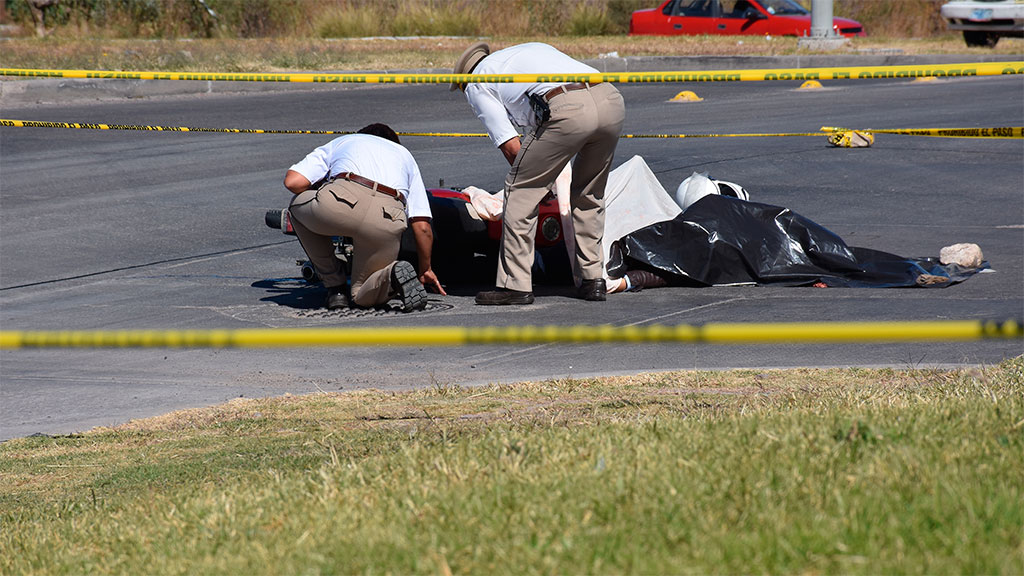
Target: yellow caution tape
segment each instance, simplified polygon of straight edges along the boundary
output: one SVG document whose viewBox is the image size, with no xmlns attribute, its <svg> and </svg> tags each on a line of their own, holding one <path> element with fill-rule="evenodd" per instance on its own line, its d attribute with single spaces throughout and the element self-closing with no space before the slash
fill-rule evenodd
<svg viewBox="0 0 1024 576">
<path fill-rule="evenodd" d="M 305 83 L 415 84 L 488 83 L 583 82 L 633 83 L 767 81 L 902 78 L 980 76 L 1024 74 L 1024 61 L 919 65 L 873 66 L 729 70 L 569 74 L 449 74 L 409 73 L 375 74 L 350 72 L 338 73 L 256 73 L 121 71 L 0 68 L 0 75 L 7 76 L 58 78 L 264 82 Z"/>
<path fill-rule="evenodd" d="M 890 342 L 895 341 L 962 341 L 988 339 L 1024 339 L 1024 324 L 1019 320 L 985 321 L 753 323 L 726 323 L 697 326 L 687 325 L 615 326 L 607 325 L 492 327 L 411 327 L 375 328 L 195 330 L 171 331 L 144 330 L 104 331 L 0 331 L 0 349 L 37 348 L 254 348 L 324 346 L 442 346 L 561 343 L 704 343 L 725 344 Z"/>
<path fill-rule="evenodd" d="M 79 129 L 112 130 L 147 131 L 188 132 L 204 132 L 270 134 L 353 134 L 355 131 L 305 130 L 283 130 L 190 127 L 119 124 L 83 123 L 0 119 L 0 126 L 16 127 Z"/>
<path fill-rule="evenodd" d="M 874 143 L 874 136 L 872 133 L 863 131 L 838 131 L 828 134 L 828 143 L 836 147 L 858 148 L 869 147 Z"/>
<path fill-rule="evenodd" d="M 1024 127 L 994 127 L 990 128 L 918 128 L 896 129 L 876 129 L 856 130 L 862 132 L 922 136 L 956 138 L 1012 138 L 1017 139 L 1024 138 Z M 851 130 L 845 128 L 831 127 L 822 127 L 821 131 L 832 132 L 846 132 Z"/>
<path fill-rule="evenodd" d="M 316 130 L 283 130 L 195 127 L 62 122 L 0 119 L 0 126 L 13 127 L 111 130 L 183 132 L 207 132 L 261 134 L 307 134 L 344 135 L 356 133 L 352 131 Z M 1024 127 L 993 127 L 989 128 L 946 128 L 871 130 L 856 130 L 860 132 L 867 132 L 927 136 L 976 138 L 1024 138 Z M 794 133 L 747 133 L 725 134 L 622 134 L 620 138 L 631 139 L 654 138 L 658 139 L 683 138 L 754 137 L 803 137 L 829 135 L 824 133 L 838 133 L 855 131 L 850 129 L 833 127 L 822 127 L 820 132 Z M 485 133 L 398 132 L 398 136 L 421 137 L 489 137 Z"/>
<path fill-rule="evenodd" d="M 736 137 L 796 137 L 823 136 L 822 132 L 809 132 L 805 133 L 747 133 L 725 134 L 626 134 L 620 135 L 620 138 L 629 139 L 642 139 L 647 138 L 662 139 L 685 138 L 703 138 Z"/>
</svg>

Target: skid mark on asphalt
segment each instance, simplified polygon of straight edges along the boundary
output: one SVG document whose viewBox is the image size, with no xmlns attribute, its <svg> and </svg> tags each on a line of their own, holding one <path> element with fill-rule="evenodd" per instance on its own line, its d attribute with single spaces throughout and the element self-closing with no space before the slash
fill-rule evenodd
<svg viewBox="0 0 1024 576">
<path fill-rule="evenodd" d="M 60 283 L 75 280 L 120 272 L 170 264 L 169 268 L 204 261 L 210 259 L 256 251 L 292 242 L 292 239 L 283 241 L 248 247 L 231 249 L 205 254 L 172 258 L 146 263 L 119 267 L 83 274 L 4 287 L 0 287 L 0 291 L 5 291 L 50 284 Z"/>
</svg>

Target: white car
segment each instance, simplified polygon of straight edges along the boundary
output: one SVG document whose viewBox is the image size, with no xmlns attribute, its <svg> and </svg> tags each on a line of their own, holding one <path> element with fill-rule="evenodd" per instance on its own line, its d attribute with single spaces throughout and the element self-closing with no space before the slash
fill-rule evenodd
<svg viewBox="0 0 1024 576">
<path fill-rule="evenodd" d="M 994 47 L 1000 37 L 1007 36 L 1024 37 L 1024 0 L 959 0 L 945 3 L 941 8 L 941 16 L 946 20 L 951 30 L 962 30 L 967 46 Z"/>
</svg>

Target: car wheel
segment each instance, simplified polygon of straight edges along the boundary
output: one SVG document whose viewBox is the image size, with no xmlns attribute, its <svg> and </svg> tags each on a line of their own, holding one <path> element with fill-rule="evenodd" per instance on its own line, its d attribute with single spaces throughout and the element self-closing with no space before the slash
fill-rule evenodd
<svg viewBox="0 0 1024 576">
<path fill-rule="evenodd" d="M 963 33 L 965 42 L 967 46 L 976 47 L 983 47 L 994 48 L 998 41 L 999 35 L 994 33 L 981 31 L 971 31 L 965 30 Z"/>
</svg>

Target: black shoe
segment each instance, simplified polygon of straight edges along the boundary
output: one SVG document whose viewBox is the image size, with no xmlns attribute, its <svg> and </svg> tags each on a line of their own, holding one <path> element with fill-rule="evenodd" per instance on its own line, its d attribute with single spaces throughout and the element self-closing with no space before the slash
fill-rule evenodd
<svg viewBox="0 0 1024 576">
<path fill-rule="evenodd" d="M 402 300 L 402 312 L 408 312 L 425 309 L 427 302 L 427 293 L 420 281 L 412 264 L 405 261 L 398 261 L 393 268 L 391 274 L 391 287 L 395 294 L 395 298 Z"/>
<path fill-rule="evenodd" d="M 606 281 L 602 278 L 590 280 L 583 280 L 581 284 L 577 289 L 576 294 L 578 298 L 588 301 L 606 301 Z"/>
<path fill-rule="evenodd" d="M 325 306 L 328 310 L 336 310 L 350 307 L 350 298 L 348 294 L 348 286 L 329 287 L 327 290 L 327 294 Z"/>
<path fill-rule="evenodd" d="M 534 293 L 527 291 L 520 291 L 502 288 L 498 288 L 493 291 L 482 291 L 477 294 L 475 300 L 477 305 L 528 305 L 534 303 Z"/>
</svg>

